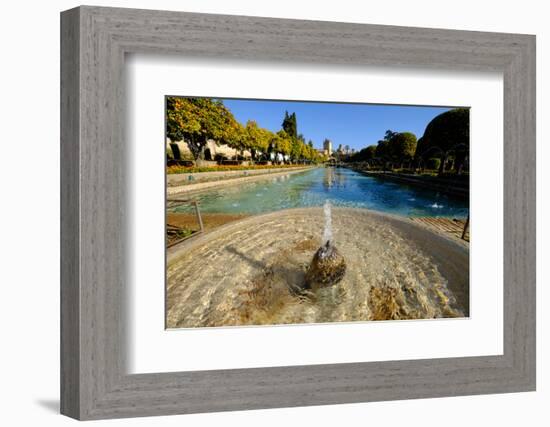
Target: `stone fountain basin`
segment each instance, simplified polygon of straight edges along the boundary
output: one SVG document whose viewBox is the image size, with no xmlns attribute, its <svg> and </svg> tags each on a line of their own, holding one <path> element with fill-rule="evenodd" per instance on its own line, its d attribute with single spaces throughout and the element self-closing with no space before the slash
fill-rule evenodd
<svg viewBox="0 0 550 427">
<path fill-rule="evenodd" d="M 443 236 L 414 223 L 406 218 L 363 209 L 332 208 L 332 220 L 334 239 L 347 264 L 346 275 L 336 286 L 313 293 L 301 292 L 307 268 L 321 241 L 324 219 L 323 208 L 298 208 L 255 216 L 228 224 L 169 249 L 167 257 L 167 324 L 169 328 L 328 322 L 457 317 L 469 317 L 469 250 L 467 245 L 447 236 Z"/>
</svg>

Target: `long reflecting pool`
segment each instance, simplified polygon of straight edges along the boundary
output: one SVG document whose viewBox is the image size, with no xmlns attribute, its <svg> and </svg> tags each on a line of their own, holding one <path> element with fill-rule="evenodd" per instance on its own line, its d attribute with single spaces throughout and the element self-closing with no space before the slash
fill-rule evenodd
<svg viewBox="0 0 550 427">
<path fill-rule="evenodd" d="M 364 208 L 405 216 L 432 216 L 462 218 L 468 215 L 468 201 L 454 198 L 438 192 L 367 176 L 345 168 L 317 168 L 305 172 L 264 179 L 256 182 L 226 187 L 200 194 L 196 198 L 200 201 L 201 211 L 215 213 L 231 213 L 256 214 L 291 208 L 321 206 L 329 199 L 334 206 Z M 192 208 L 186 205 L 169 210 L 173 212 L 189 212 Z"/>
</svg>

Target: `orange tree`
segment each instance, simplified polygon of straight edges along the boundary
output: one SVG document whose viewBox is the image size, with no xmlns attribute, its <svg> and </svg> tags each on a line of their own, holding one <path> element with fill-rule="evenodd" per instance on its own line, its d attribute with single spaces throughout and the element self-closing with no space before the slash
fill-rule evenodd
<svg viewBox="0 0 550 427">
<path fill-rule="evenodd" d="M 239 145 L 243 136 L 242 126 L 237 122 L 231 112 L 220 101 L 209 98 L 194 98 L 168 97 L 166 105 L 166 136 L 173 141 L 185 140 L 192 154 L 195 159 L 203 158 L 204 150 L 208 140 L 212 139 L 218 144 Z"/>
<path fill-rule="evenodd" d="M 272 140 L 274 150 L 285 155 L 289 154 L 291 150 L 292 139 L 284 130 L 280 130 L 274 136 Z"/>
<path fill-rule="evenodd" d="M 269 130 L 259 127 L 255 121 L 249 120 L 246 125 L 245 131 L 246 133 L 246 146 L 245 148 L 250 150 L 254 159 L 256 158 L 256 153 L 259 151 L 266 153 L 270 142 L 273 136 L 273 135 Z"/>
</svg>

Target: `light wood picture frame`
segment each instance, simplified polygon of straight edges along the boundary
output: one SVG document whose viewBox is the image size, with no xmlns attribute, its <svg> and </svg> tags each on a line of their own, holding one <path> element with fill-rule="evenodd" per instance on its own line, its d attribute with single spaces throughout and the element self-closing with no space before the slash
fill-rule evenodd
<svg viewBox="0 0 550 427">
<path fill-rule="evenodd" d="M 535 390 L 535 230 L 535 36 L 525 35 L 324 22 L 81 6 L 61 13 L 61 413 L 82 420 L 238 410 L 526 391 Z M 126 171 L 124 151 L 124 61 L 127 53 L 170 54 L 193 57 L 349 65 L 373 65 L 458 70 L 502 71 L 504 84 L 504 260 L 503 355 L 490 356 L 183 372 L 175 373 L 127 374 L 126 359 L 125 289 L 128 272 L 125 219 Z"/>
</svg>

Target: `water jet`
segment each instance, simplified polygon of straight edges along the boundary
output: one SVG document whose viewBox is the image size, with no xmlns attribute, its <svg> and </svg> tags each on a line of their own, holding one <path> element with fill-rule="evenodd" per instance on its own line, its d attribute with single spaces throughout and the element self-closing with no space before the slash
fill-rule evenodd
<svg viewBox="0 0 550 427">
<path fill-rule="evenodd" d="M 335 246 L 332 230 L 331 204 L 327 199 L 324 206 L 325 222 L 321 247 L 316 251 L 305 276 L 305 284 L 307 289 L 317 290 L 318 289 L 332 286 L 341 281 L 345 274 L 346 268 L 346 263 L 343 257 Z"/>
</svg>

